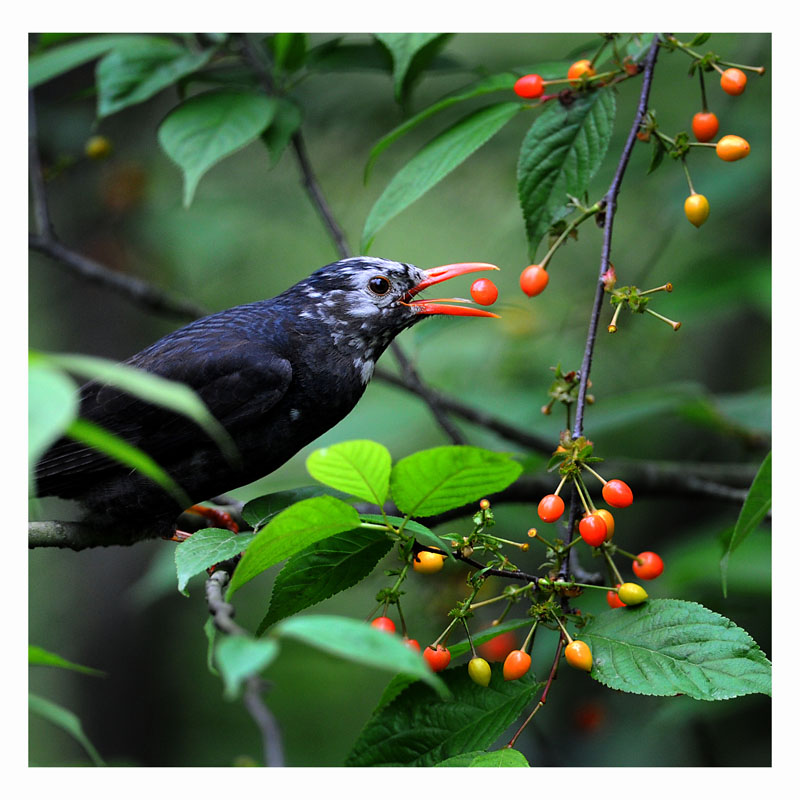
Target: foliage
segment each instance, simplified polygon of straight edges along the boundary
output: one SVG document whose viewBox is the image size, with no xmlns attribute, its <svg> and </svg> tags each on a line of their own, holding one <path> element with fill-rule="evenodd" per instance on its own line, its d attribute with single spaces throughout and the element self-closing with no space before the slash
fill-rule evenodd
<svg viewBox="0 0 800 800">
<path fill-rule="evenodd" d="M 467 401 L 481 405 L 496 384 L 507 389 L 494 411 L 553 444 L 530 457 L 476 429 L 469 445 L 431 446 L 439 435 L 377 407 L 374 425 L 337 430 L 305 457 L 305 469 L 321 485 L 305 486 L 300 463 L 285 488 L 256 486 L 244 494 L 245 533 L 203 528 L 175 549 L 173 574 L 184 595 L 191 581 L 241 553 L 225 596 L 256 622 L 241 633 L 225 634 L 207 626 L 212 691 L 234 701 L 263 674 L 280 686 L 285 663 L 297 671 L 297 695 L 314 694 L 326 669 L 326 684 L 353 688 L 376 672 L 391 675 L 359 735 L 325 730 L 342 744 L 337 760 L 351 766 L 537 766 L 535 743 L 521 735 L 533 706 L 543 720 L 545 696 L 570 714 L 592 679 L 599 697 L 607 686 L 642 703 L 679 694 L 700 702 L 771 694 L 771 664 L 753 637 L 732 619 L 748 614 L 736 603 L 738 558 L 753 551 L 771 507 L 768 398 L 762 375 L 722 393 L 707 390 L 705 363 L 696 375 L 666 366 L 693 347 L 646 332 L 617 343 L 625 328 L 643 331 L 654 316 L 680 328 L 660 311 L 725 328 L 724 313 L 749 299 L 769 309 L 762 270 L 731 269 L 712 238 L 690 246 L 705 254 L 707 274 L 686 268 L 680 291 L 620 286 L 661 266 L 635 266 L 683 220 L 683 199 L 666 172 L 706 186 L 712 210 L 698 237 L 713 229 L 716 214 L 736 216 L 741 172 L 713 178 L 702 160 L 720 160 L 673 126 L 688 125 L 695 106 L 647 108 L 628 173 L 653 174 L 617 224 L 632 241 L 599 278 L 615 332 L 623 310 L 644 316 L 620 323 L 614 342 L 598 346 L 593 391 L 601 402 L 588 414 L 586 437 L 572 426 L 586 404 L 586 376 L 560 368 L 584 346 L 569 329 L 585 328 L 595 276 L 579 260 L 599 260 L 586 220 L 603 227 L 614 210 L 603 192 L 618 165 L 620 124 L 626 136 L 654 35 L 602 35 L 576 49 L 561 47 L 560 59 L 519 66 L 502 53 L 497 67 L 486 69 L 449 55 L 461 38 L 446 34 L 375 34 L 364 41 L 278 32 L 269 36 L 230 34 L 40 36 L 29 62 L 29 86 L 39 94 L 61 84 L 92 94 L 93 115 L 101 126 L 124 125 L 158 109 L 155 141 L 183 180 L 183 208 L 205 220 L 185 245 L 201 262 L 217 242 L 235 267 L 234 225 L 255 221 L 239 208 L 218 229 L 213 201 L 226 166 L 235 177 L 240 153 L 258 142 L 266 147 L 273 186 L 280 187 L 287 153 L 303 154 L 300 136 L 326 108 L 322 129 L 339 125 L 358 141 L 356 117 L 325 104 L 323 88 L 331 75 L 345 86 L 363 74 L 383 77 L 380 101 L 396 102 L 400 122 L 382 122 L 357 149 L 366 187 L 341 190 L 355 201 L 362 252 L 438 205 L 451 184 L 455 203 L 477 191 L 458 176 L 480 169 L 509 196 L 500 176 L 516 173 L 515 220 L 486 227 L 487 252 L 513 227 L 522 243 L 516 257 L 533 261 L 544 243 L 550 308 L 508 303 L 498 327 L 503 349 L 463 327 L 440 349 L 441 376 Z M 655 597 L 635 606 L 604 611 L 604 593 L 623 580 L 619 568 L 632 527 L 642 531 L 641 551 L 670 519 L 672 535 L 682 488 L 666 486 L 670 504 L 617 525 L 617 539 L 588 550 L 566 525 L 595 506 L 585 480 L 605 457 L 631 471 L 677 457 L 676 475 L 693 468 L 686 453 L 713 457 L 753 469 L 737 521 L 701 507 L 700 553 L 710 553 L 709 540 L 724 533 L 717 555 L 724 598 L 685 596 L 690 578 L 676 570 L 669 597 Z M 233 460 L 230 437 L 188 390 L 96 359 L 33 352 L 29 370 L 29 467 L 61 435 L 79 438 L 180 494 L 181 488 L 149 458 L 80 419 L 72 375 L 108 382 L 149 402 L 162 404 L 195 420 Z M 501 633 L 523 633 L 537 663 L 519 680 L 504 681 L 495 667 L 488 688 L 471 682 L 463 661 L 436 675 L 403 640 L 417 630 L 423 647 L 464 633 L 467 638 L 447 645 L 455 662 Z M 660 61 L 689 59 L 692 85 L 700 78 L 703 98 L 725 55 L 695 53 L 708 33 L 684 43 L 660 34 Z M 539 497 L 554 490 L 561 477 L 573 491 L 571 514 L 526 538 Z M 74 714 L 34 694 L 30 710 L 71 733 L 96 765 L 102 762 Z M 555 676 L 570 630 L 592 648 L 592 673 Z M 442 574 L 416 577 L 409 568 L 420 547 L 447 554 Z M 512 94 L 516 78 L 532 71 L 545 78 L 546 94 L 533 102 Z M 188 277 L 199 284 L 230 283 L 232 272 L 211 261 Z M 597 76 L 569 84 L 565 77 L 572 56 L 592 58 Z M 378 631 L 363 621 L 379 613 L 399 617 L 400 636 Z M 32 663 L 86 670 L 62 658 L 32 648 Z M 280 205 L 292 202 L 275 190 L 269 229 L 281 231 Z M 728 372 L 722 348 L 708 356 L 708 373 Z M 282 709 L 278 722 L 295 724 L 297 696 Z M 50 180 L 70 174 L 73 163 L 50 164 Z M 276 276 L 258 274 L 253 292 L 260 297 Z M 300 225 L 291 232 L 301 250 L 312 237 Z M 459 82 L 443 93 L 430 88 L 456 74 Z M 511 725 L 517 730 L 510 747 L 496 747 Z M 693 426 L 691 434 L 673 433 L 680 419 Z M 412 332 L 421 353 L 430 334 Z M 564 408 L 566 430 L 549 417 Z M 531 356 L 532 333 L 546 356 Z M 761 90 L 754 79 L 741 103 Z M 555 362 L 556 383 L 542 371 Z M 492 624 L 482 615 L 499 607 Z M 588 755 L 578 747 L 571 764 Z"/>
</svg>

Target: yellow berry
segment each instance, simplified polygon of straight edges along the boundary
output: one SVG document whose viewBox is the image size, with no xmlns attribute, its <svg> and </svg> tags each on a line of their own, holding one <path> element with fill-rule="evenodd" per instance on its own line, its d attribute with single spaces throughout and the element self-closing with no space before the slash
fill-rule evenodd
<svg viewBox="0 0 800 800">
<path fill-rule="evenodd" d="M 413 563 L 413 569 L 422 574 L 433 574 L 442 570 L 444 562 L 445 555 L 428 551 L 419 551 L 414 558 Z"/>
<path fill-rule="evenodd" d="M 750 146 L 748 142 L 741 137 L 733 135 L 725 135 L 716 143 L 716 151 L 718 156 L 723 160 L 729 162 L 739 160 L 746 157 L 750 151 Z"/>
<path fill-rule="evenodd" d="M 708 200 L 704 195 L 698 194 L 692 194 L 686 198 L 684 205 L 684 210 L 687 218 L 695 227 L 699 227 L 705 222 L 709 215 L 710 210 Z"/>
<path fill-rule="evenodd" d="M 637 584 L 630 582 L 626 582 L 621 585 L 618 590 L 619 599 L 627 606 L 637 605 L 648 599 L 648 595 L 644 588 Z"/>
<path fill-rule="evenodd" d="M 491 678 L 491 668 L 488 662 L 484 658 L 476 657 L 471 659 L 468 665 L 468 674 L 475 683 L 485 687 L 489 685 Z"/>
<path fill-rule="evenodd" d="M 86 156 L 95 160 L 104 159 L 110 155 L 112 148 L 110 140 L 102 135 L 93 136 L 86 142 L 85 149 Z"/>
</svg>

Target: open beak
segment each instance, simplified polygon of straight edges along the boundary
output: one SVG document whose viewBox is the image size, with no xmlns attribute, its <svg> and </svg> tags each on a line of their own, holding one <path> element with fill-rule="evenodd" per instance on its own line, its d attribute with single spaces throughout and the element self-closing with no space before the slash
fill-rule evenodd
<svg viewBox="0 0 800 800">
<path fill-rule="evenodd" d="M 485 270 L 499 270 L 497 266 L 491 264 L 478 262 L 469 262 L 445 265 L 424 271 L 426 277 L 420 283 L 408 290 L 404 299 L 408 305 L 414 307 L 418 314 L 429 314 L 459 316 L 471 316 L 499 318 L 499 315 L 471 306 L 451 305 L 447 303 L 466 303 L 470 301 L 460 298 L 445 298 L 430 300 L 423 299 L 417 300 L 411 300 L 411 298 L 430 286 L 437 284 L 458 276 Z"/>
</svg>

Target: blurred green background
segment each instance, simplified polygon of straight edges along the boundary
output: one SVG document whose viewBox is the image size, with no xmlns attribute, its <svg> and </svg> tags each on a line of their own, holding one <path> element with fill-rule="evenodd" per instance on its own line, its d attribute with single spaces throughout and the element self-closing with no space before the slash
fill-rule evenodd
<svg viewBox="0 0 800 800">
<path fill-rule="evenodd" d="M 612 309 L 605 309 L 591 377 L 598 402 L 587 411 L 586 430 L 602 457 L 660 462 L 761 463 L 770 437 L 771 37 L 761 34 L 715 34 L 708 43 L 724 60 L 767 67 L 740 97 L 728 97 L 708 75 L 709 106 L 721 120 L 720 134 L 737 133 L 752 144 L 747 160 L 724 164 L 710 151 L 691 152 L 690 164 L 695 189 L 708 197 L 712 214 L 700 230 L 684 219 L 685 176 L 671 161 L 647 176 L 651 147 L 637 144 L 620 195 L 611 255 L 620 283 L 647 288 L 672 281 L 674 293 L 656 295 L 652 308 L 683 323 L 678 333 L 649 316 L 622 315 L 616 336 L 604 334 Z M 65 243 L 122 273 L 136 275 L 212 310 L 275 295 L 337 255 L 303 189 L 290 151 L 272 169 L 265 148 L 252 144 L 205 175 L 190 209 L 181 207 L 181 175 L 156 144 L 156 126 L 177 101 L 171 90 L 96 124 L 90 65 L 36 89 L 41 152 L 48 168 L 75 156 L 75 163 L 54 175 L 47 185 L 55 229 Z M 31 669 L 30 688 L 78 713 L 89 737 L 109 763 L 148 766 L 229 766 L 241 757 L 260 758 L 259 737 L 241 702 L 223 700 L 221 682 L 206 670 L 205 607 L 200 579 L 192 584 L 188 600 L 176 592 L 171 543 L 153 542 L 78 553 L 36 550 L 30 554 L 30 642 L 109 673 L 104 679 L 41 668 Z M 370 253 L 427 267 L 468 259 L 496 263 L 502 320 L 434 320 L 403 334 L 399 341 L 431 385 L 556 442 L 564 414 L 540 415 L 556 363 L 569 370 L 580 365 L 599 262 L 601 231 L 590 224 L 551 261 L 549 288 L 531 301 L 518 290 L 518 274 L 529 262 L 516 189 L 516 153 L 532 118 L 522 113 L 474 156 L 379 232 Z M 715 703 L 619 695 L 565 668 L 535 722 L 517 744 L 533 766 L 762 766 L 770 764 L 770 703 L 762 696 Z M 764 525 L 732 557 L 728 597 L 723 597 L 719 578 L 720 536 L 735 523 L 739 507 L 726 501 L 664 496 L 643 497 L 618 517 L 616 541 L 627 550 L 657 549 L 668 565 L 650 595 L 699 601 L 743 626 L 770 656 L 770 536 Z M 466 111 L 462 106 L 436 116 L 383 152 L 366 187 L 362 174 L 371 146 L 403 119 L 386 72 L 315 74 L 297 87 L 310 159 L 333 211 L 355 249 L 368 211 L 392 176 L 423 144 Z M 275 683 L 266 700 L 282 726 L 289 766 L 338 766 L 368 717 L 390 677 L 287 642 L 266 676 Z M 125 358 L 179 325 L 72 275 L 64 267 L 34 253 L 30 262 L 30 345 L 37 349 Z M 443 49 L 452 67 L 426 75 L 413 92 L 412 112 L 469 82 L 476 67 L 493 74 L 591 53 L 597 41 L 587 34 L 458 34 Z M 367 437 L 384 443 L 396 458 L 447 441 L 422 403 L 408 394 L 373 380 L 357 410 L 314 445 Z M 465 594 L 465 570 L 452 564 L 438 577 L 413 576 L 403 606 L 413 635 L 425 645 L 444 628 L 447 610 Z M 650 100 L 665 133 L 686 130 L 701 103 L 684 55 L 661 53 Z M 86 763 L 85 754 L 67 735 L 34 717 L 30 724 L 30 763 L 44 765 Z M 635 110 L 641 81 L 632 79 L 619 89 L 617 121 L 607 160 L 592 183 L 592 201 L 607 190 Z M 386 579 L 378 569 L 370 580 L 312 610 L 365 618 Z M 267 479 L 236 493 L 243 498 L 313 482 L 303 468 L 308 448 Z M 268 606 L 271 574 L 238 593 L 237 620 L 254 629 Z M 530 504 L 497 508 L 498 534 L 519 539 L 534 522 L 536 496 Z M 111 138 L 114 154 L 100 163 L 81 158 L 86 139 L 95 132 Z M 465 423 L 462 428 L 474 444 L 518 452 L 520 448 Z M 553 646 L 538 639 L 533 669 L 546 676 Z M 604 597 L 581 598 L 583 613 L 604 610 Z M 535 572 L 543 553 L 534 546 L 521 566 Z M 49 519 L 60 509 L 43 502 L 33 513 Z M 331 37 L 313 33 L 312 45 Z M 390 353 L 381 365 L 395 367 Z"/>
</svg>

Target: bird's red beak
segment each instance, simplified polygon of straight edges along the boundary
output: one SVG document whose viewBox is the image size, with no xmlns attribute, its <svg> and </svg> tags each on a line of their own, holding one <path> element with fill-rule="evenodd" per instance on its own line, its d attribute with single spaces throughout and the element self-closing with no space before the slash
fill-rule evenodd
<svg viewBox="0 0 800 800">
<path fill-rule="evenodd" d="M 445 265 L 424 271 L 426 278 L 406 292 L 404 300 L 420 314 L 428 314 L 462 316 L 473 316 L 499 318 L 499 315 L 470 306 L 450 305 L 446 303 L 467 303 L 471 301 L 460 298 L 442 298 L 434 300 L 410 300 L 418 293 L 431 286 L 461 275 L 486 270 L 499 270 L 497 266 L 491 264 L 478 262 L 469 262 Z"/>
</svg>

